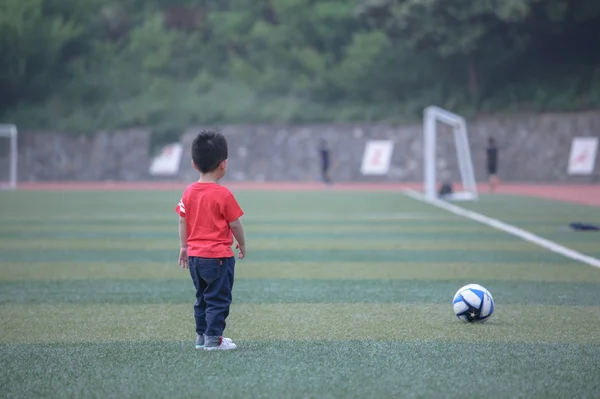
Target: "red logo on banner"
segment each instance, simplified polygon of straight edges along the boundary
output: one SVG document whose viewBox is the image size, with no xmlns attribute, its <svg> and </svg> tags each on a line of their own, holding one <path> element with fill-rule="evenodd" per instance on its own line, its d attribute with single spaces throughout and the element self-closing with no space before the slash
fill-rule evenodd
<svg viewBox="0 0 600 399">
<path fill-rule="evenodd" d="M 379 165 L 382 152 L 382 149 L 379 148 L 375 150 L 373 156 L 371 160 L 371 165 L 376 166 L 374 165 Z"/>
<path fill-rule="evenodd" d="M 576 160 L 574 161 L 577 163 L 584 163 L 587 159 L 588 155 L 588 151 L 586 149 L 584 152 L 577 156 Z"/>
</svg>

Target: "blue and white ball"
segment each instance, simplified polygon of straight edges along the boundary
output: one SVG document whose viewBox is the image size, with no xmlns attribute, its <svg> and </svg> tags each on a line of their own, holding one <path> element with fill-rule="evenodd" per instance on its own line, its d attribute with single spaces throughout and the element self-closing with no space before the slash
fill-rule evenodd
<svg viewBox="0 0 600 399">
<path fill-rule="evenodd" d="M 494 301 L 490 292 L 482 286 L 477 284 L 468 284 L 459 289 L 456 293 L 453 299 L 453 309 L 457 317 L 462 321 L 472 323 L 487 321 L 494 312 Z"/>
</svg>

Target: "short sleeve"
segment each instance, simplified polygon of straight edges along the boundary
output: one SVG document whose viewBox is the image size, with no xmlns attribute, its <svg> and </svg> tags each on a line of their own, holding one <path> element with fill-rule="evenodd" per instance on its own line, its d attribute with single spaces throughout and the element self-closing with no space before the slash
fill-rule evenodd
<svg viewBox="0 0 600 399">
<path fill-rule="evenodd" d="M 179 214 L 180 217 L 185 218 L 186 214 L 185 213 L 185 206 L 182 198 L 179 202 L 177 206 L 175 208 L 175 212 Z"/>
<path fill-rule="evenodd" d="M 223 215 L 224 215 L 226 221 L 229 223 L 234 221 L 241 217 L 244 213 L 233 195 L 234 194 L 229 193 L 225 198 Z"/>
</svg>

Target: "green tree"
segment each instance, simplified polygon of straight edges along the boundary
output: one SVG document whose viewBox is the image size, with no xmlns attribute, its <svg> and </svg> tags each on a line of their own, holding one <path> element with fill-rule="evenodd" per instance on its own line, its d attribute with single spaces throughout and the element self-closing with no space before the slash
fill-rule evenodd
<svg viewBox="0 0 600 399">
<path fill-rule="evenodd" d="M 0 106 L 5 107 L 16 104 L 25 99 L 33 101 L 43 99 L 46 92 L 55 89 L 56 77 L 62 75 L 63 69 L 62 61 L 66 51 L 84 33 L 81 24 L 65 15 L 53 12 L 45 13 L 43 0 L 5 0 L 0 3 L 0 87 L 3 94 L 0 100 Z"/>
<path fill-rule="evenodd" d="M 168 133 L 194 123 L 268 122 L 305 122 L 419 116 L 424 106 L 435 103 L 464 113 L 475 108 L 498 111 L 514 109 L 549 110 L 581 109 L 600 105 L 600 32 L 600 2 L 581 0 L 111 0 L 5 0 L 0 3 L 0 115 L 25 127 L 49 127 L 80 132 L 146 124 Z"/>
<path fill-rule="evenodd" d="M 517 24 L 527 19 L 531 11 L 532 5 L 540 0 L 507 0 L 503 1 L 483 0 L 474 1 L 466 0 L 391 0 L 386 2 L 366 3 L 361 10 L 362 14 L 375 21 L 378 25 L 385 28 L 393 38 L 405 43 L 416 51 L 432 49 L 443 59 L 459 57 L 465 61 L 467 82 L 470 93 L 474 99 L 478 99 L 480 92 L 479 74 L 477 66 L 479 59 L 483 58 L 490 49 L 490 45 L 507 47 L 517 50 L 524 42 L 519 30 L 511 29 L 508 25 Z"/>
<path fill-rule="evenodd" d="M 462 65 L 464 79 L 473 100 L 478 101 L 485 94 L 481 88 L 483 79 L 494 85 L 502 70 L 535 58 L 530 52 L 542 46 L 543 41 L 557 39 L 569 31 L 573 25 L 592 21 L 596 24 L 595 33 L 600 35 L 600 9 L 600 3 L 581 0 L 505 0 L 501 1 L 489 0 L 371 0 L 362 2 L 359 13 L 364 19 L 380 29 L 384 29 L 393 40 L 406 44 L 416 52 L 434 50 L 452 72 L 456 65 Z M 574 35 L 569 43 L 579 46 L 585 41 L 589 41 L 589 37 Z"/>
</svg>

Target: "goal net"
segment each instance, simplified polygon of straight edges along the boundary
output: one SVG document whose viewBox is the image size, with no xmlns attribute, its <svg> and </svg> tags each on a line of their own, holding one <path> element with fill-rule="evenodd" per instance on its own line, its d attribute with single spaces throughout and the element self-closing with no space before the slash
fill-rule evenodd
<svg viewBox="0 0 600 399">
<path fill-rule="evenodd" d="M 17 129 L 15 125 L 0 125 L 0 189 L 17 189 Z"/>
<path fill-rule="evenodd" d="M 458 115 L 443 109 L 436 106 L 430 106 L 424 109 L 424 189 L 426 198 L 432 200 L 437 197 L 437 192 L 436 187 L 438 183 L 437 172 L 438 161 L 437 154 L 437 147 L 438 135 L 447 133 L 438 128 L 440 123 L 448 125 L 451 129 L 453 135 L 457 161 L 459 169 L 461 182 L 460 190 L 456 190 L 444 198 L 452 200 L 477 200 L 478 194 L 469 144 L 465 119 Z"/>
</svg>

